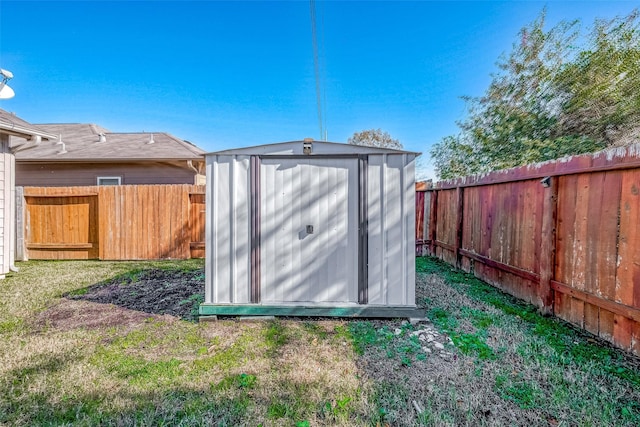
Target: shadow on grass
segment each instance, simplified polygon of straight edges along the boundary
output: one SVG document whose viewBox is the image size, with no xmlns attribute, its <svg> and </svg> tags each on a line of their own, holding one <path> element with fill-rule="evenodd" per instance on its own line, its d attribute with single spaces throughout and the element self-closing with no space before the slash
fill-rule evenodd
<svg viewBox="0 0 640 427">
<path fill-rule="evenodd" d="M 176 388 L 157 392 L 132 392 L 120 391 L 115 394 L 79 394 L 59 396 L 40 393 L 36 394 L 17 394 L 6 389 L 2 391 L 3 397 L 0 407 L 0 424 L 9 425 L 125 425 L 153 426 L 164 425 L 201 426 L 234 426 L 242 424 L 252 403 L 250 398 L 246 395 L 231 397 L 224 397 L 205 391 Z M 114 401 L 125 403 L 126 409 L 114 408 L 109 404 Z"/>
</svg>

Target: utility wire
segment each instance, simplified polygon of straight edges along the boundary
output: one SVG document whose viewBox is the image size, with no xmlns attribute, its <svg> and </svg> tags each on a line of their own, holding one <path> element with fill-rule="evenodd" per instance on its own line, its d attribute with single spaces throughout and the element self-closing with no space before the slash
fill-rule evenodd
<svg viewBox="0 0 640 427">
<path fill-rule="evenodd" d="M 326 97 L 323 91 L 322 79 L 323 75 L 320 64 L 320 59 L 318 38 L 317 19 L 315 0 L 310 0 L 311 25 L 314 63 L 317 109 L 320 140 L 326 140 L 326 122 L 324 107 L 326 103 Z"/>
</svg>

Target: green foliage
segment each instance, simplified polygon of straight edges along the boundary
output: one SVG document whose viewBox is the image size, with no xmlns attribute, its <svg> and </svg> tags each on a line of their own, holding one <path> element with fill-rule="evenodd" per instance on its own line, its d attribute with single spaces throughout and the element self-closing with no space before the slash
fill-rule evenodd
<svg viewBox="0 0 640 427">
<path fill-rule="evenodd" d="M 467 102 L 468 116 L 459 123 L 460 134 L 445 137 L 433 147 L 431 153 L 439 178 L 446 179 L 502 169 L 553 159 L 564 156 L 592 152 L 614 145 L 620 145 L 638 141 L 640 112 L 640 37 L 638 12 L 608 21 L 597 20 L 594 24 L 589 38 L 582 44 L 579 32 L 579 21 L 563 21 L 549 30 L 545 30 L 545 10 L 536 20 L 521 30 L 511 52 L 498 62 L 499 73 L 495 74 L 485 94 L 479 97 L 462 97 Z"/>
<path fill-rule="evenodd" d="M 587 48 L 580 52 L 575 60 L 565 66 L 557 77 L 558 87 L 565 94 L 561 118 L 563 129 L 566 133 L 585 135 L 595 140 L 605 141 L 607 145 L 620 145 L 630 142 L 629 138 L 636 128 L 640 114 L 640 92 L 638 83 L 640 79 L 640 27 L 638 9 L 625 17 L 620 17 L 610 20 L 596 20 L 589 36 Z"/>
<path fill-rule="evenodd" d="M 360 132 L 356 132 L 348 139 L 348 143 L 354 145 L 361 145 L 373 147 L 396 149 L 402 149 L 403 147 L 399 140 L 392 138 L 389 133 L 380 129 L 371 129 L 367 130 L 364 130 Z"/>
<path fill-rule="evenodd" d="M 200 304 L 204 302 L 204 295 L 200 293 L 195 294 L 184 300 L 180 301 L 180 305 L 188 304 L 192 306 L 191 310 L 187 319 L 186 320 L 194 321 L 194 322 L 198 320 L 199 316 L 199 308 Z"/>
</svg>

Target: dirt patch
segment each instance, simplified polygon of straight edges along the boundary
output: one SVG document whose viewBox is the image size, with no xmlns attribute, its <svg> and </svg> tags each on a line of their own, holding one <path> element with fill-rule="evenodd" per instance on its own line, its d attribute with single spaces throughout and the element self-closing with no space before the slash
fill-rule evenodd
<svg viewBox="0 0 640 427">
<path fill-rule="evenodd" d="M 203 269 L 183 271 L 177 270 L 150 269 L 131 274 L 116 277 L 65 296 L 72 300 L 80 300 L 113 305 L 131 310 L 158 315 L 169 315 L 188 320 L 195 321 L 198 316 L 197 310 L 199 305 L 204 299 L 204 273 Z"/>
<path fill-rule="evenodd" d="M 39 314 L 35 320 L 35 331 L 41 331 L 47 328 L 53 328 L 60 331 L 68 331 L 80 328 L 92 330 L 113 327 L 118 327 L 127 330 L 133 329 L 145 323 L 151 318 L 169 321 L 176 320 L 171 316 L 151 315 L 147 313 L 127 309 L 109 304 L 98 304 L 87 301 L 76 301 L 63 299 L 60 303 Z"/>
</svg>

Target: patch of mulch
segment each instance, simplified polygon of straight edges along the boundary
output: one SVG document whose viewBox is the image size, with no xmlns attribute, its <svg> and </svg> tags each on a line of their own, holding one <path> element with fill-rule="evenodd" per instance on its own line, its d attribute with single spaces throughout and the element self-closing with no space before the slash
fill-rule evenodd
<svg viewBox="0 0 640 427">
<path fill-rule="evenodd" d="M 112 279 L 89 286 L 83 294 L 74 293 L 65 297 L 72 300 L 81 300 L 113 305 L 124 308 L 157 315 L 171 315 L 187 320 L 196 321 L 198 316 L 197 309 L 200 303 L 204 301 L 204 269 L 184 271 L 154 269 L 148 269 L 132 275 L 119 276 Z"/>
</svg>

